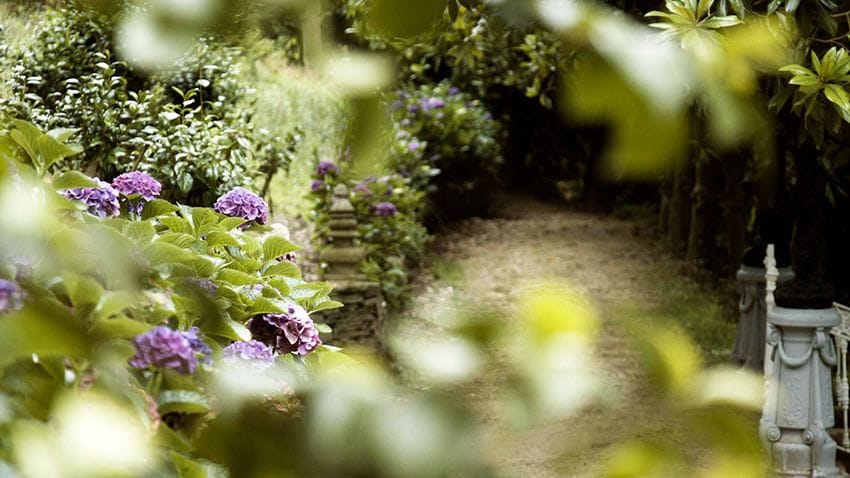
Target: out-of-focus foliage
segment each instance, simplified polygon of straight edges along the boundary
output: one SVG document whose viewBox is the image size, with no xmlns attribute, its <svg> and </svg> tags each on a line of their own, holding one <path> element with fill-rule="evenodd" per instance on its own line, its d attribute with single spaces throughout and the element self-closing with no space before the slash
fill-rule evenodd
<svg viewBox="0 0 850 478">
<path fill-rule="evenodd" d="M 252 111 L 245 99 L 254 94 L 241 79 L 237 61 L 241 51 L 211 37 L 202 37 L 171 71 L 152 75 L 137 71 L 115 58 L 111 26 L 107 19 L 92 13 L 70 8 L 48 8 L 41 14 L 30 39 L 15 47 L 7 47 L 3 58 L 7 91 L 0 106 L 7 117 L 27 119 L 46 129 L 62 128 L 75 130 L 74 138 L 86 148 L 85 153 L 62 166 L 109 178 L 132 169 L 149 171 L 162 177 L 167 197 L 193 204 L 209 204 L 215 197 L 235 186 L 247 184 L 256 170 L 265 176 L 288 167 L 297 136 L 272 136 L 267 129 L 255 128 L 251 121 Z"/>
</svg>

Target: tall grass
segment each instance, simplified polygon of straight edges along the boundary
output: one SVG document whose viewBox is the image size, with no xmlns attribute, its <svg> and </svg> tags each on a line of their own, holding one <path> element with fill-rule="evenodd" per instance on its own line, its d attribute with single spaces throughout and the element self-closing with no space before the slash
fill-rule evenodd
<svg viewBox="0 0 850 478">
<path fill-rule="evenodd" d="M 301 139 L 296 150 L 296 158 L 291 165 L 289 171 L 279 173 L 273 178 L 270 189 L 270 198 L 274 211 L 290 217 L 301 216 L 312 208 L 312 204 L 305 198 L 310 186 L 310 176 L 318 160 L 326 159 L 333 160 L 342 150 L 347 110 L 345 102 L 334 86 L 308 70 L 290 65 L 280 55 L 270 54 L 247 66 L 245 70 L 259 100 L 254 106 L 256 111 L 253 121 L 256 128 L 266 128 L 274 134 L 283 137 L 290 132 L 300 131 Z"/>
</svg>

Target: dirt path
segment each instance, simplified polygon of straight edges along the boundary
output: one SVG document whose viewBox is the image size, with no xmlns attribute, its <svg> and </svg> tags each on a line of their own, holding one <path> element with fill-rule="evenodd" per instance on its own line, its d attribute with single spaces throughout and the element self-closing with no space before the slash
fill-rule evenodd
<svg viewBox="0 0 850 478">
<path fill-rule="evenodd" d="M 640 395 L 642 378 L 635 363 L 637 354 L 630 349 L 626 332 L 613 316 L 625 306 L 652 305 L 657 301 L 658 289 L 651 279 L 664 271 L 673 270 L 671 258 L 667 257 L 631 222 L 568 211 L 564 208 L 519 198 L 507 199 L 494 219 L 469 219 L 437 237 L 434 250 L 438 260 L 462 270 L 461 278 L 434 279 L 433 274 L 423 274 L 412 310 L 415 334 L 440 333 L 436 319 L 451 302 L 480 303 L 508 311 L 514 311 L 517 294 L 527 287 L 546 279 L 567 280 L 596 304 L 603 319 L 603 332 L 595 352 L 609 383 L 616 392 L 611 403 L 584 409 L 569 420 L 521 432 L 509 430 L 501 425 L 491 404 L 496 400 L 497 387 L 486 382 L 498 380 L 497 372 L 467 392 L 467 398 L 479 406 L 485 430 L 484 445 L 486 452 L 507 476 L 530 477 L 598 476 L 600 465 L 610 445 L 638 436 L 660 432 L 676 442 L 676 427 L 664 421 L 651 401 Z"/>
</svg>

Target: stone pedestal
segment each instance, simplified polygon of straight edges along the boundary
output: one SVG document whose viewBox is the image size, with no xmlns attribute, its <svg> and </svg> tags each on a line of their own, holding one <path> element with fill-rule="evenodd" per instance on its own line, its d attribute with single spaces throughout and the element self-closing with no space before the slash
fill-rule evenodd
<svg viewBox="0 0 850 478">
<path fill-rule="evenodd" d="M 825 429 L 834 426 L 831 368 L 835 363 L 835 349 L 828 330 L 840 323 L 840 317 L 834 309 L 793 309 L 777 307 L 768 314 L 769 331 L 767 341 L 773 361 L 772 373 L 767 378 L 767 394 L 760 425 L 760 436 L 773 475 L 785 477 L 842 477 L 835 465 L 836 444 Z"/>
<path fill-rule="evenodd" d="M 330 342 L 336 345 L 359 345 L 379 349 L 383 347 L 383 326 L 385 305 L 379 284 L 371 282 L 335 282 L 334 298 L 346 305 L 342 308 L 323 311 L 318 312 L 321 320 L 332 328 L 333 334 Z"/>
<path fill-rule="evenodd" d="M 740 295 L 739 310 L 740 311 L 738 329 L 731 359 L 734 364 L 761 372 L 764 368 L 765 346 L 767 322 L 766 321 L 767 311 L 765 283 L 766 268 L 743 266 L 737 271 L 737 288 Z M 789 268 L 783 268 L 779 270 L 778 283 L 789 281 L 793 276 L 793 271 Z"/>
</svg>

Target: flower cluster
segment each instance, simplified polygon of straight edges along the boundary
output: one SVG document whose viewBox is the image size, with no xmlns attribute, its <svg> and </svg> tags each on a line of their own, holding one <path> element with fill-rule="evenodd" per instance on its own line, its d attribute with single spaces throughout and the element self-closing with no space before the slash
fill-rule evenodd
<svg viewBox="0 0 850 478">
<path fill-rule="evenodd" d="M 258 340 L 270 346 L 278 353 L 293 353 L 304 356 L 322 344 L 318 330 L 306 310 L 296 304 L 288 304 L 286 313 L 274 314 L 267 314 L 256 316 L 249 320 L 248 327 L 254 339 Z"/>
<path fill-rule="evenodd" d="M 396 205 L 391 202 L 379 202 L 375 207 L 375 211 L 376 215 L 381 216 L 392 216 L 397 213 L 397 209 Z"/>
<path fill-rule="evenodd" d="M 325 186 L 325 182 L 320 179 L 316 179 L 312 181 L 311 186 L 311 191 L 315 192 L 320 190 Z"/>
<path fill-rule="evenodd" d="M 249 341 L 241 341 L 235 342 L 224 348 L 222 357 L 225 362 L 232 363 L 241 360 L 249 361 L 253 365 L 258 368 L 266 368 L 270 366 L 274 363 L 274 350 L 262 342 L 255 340 Z"/>
<path fill-rule="evenodd" d="M 25 295 L 18 285 L 13 282 L 4 279 L 0 279 L 0 313 L 8 313 L 18 311 L 23 305 Z"/>
<path fill-rule="evenodd" d="M 320 161 L 318 165 L 316 170 L 319 177 L 323 177 L 329 174 L 335 174 L 339 172 L 339 168 L 334 162 L 328 161 Z"/>
<path fill-rule="evenodd" d="M 257 195 L 241 187 L 237 187 L 224 195 L 218 198 L 214 205 L 215 210 L 225 215 L 232 217 L 240 217 L 250 221 L 255 221 L 260 224 L 264 224 L 268 219 L 268 208 L 264 200 Z"/>
<path fill-rule="evenodd" d="M 190 374 L 194 373 L 198 365 L 199 354 L 205 364 L 211 360 L 211 349 L 202 339 L 202 335 L 197 327 L 184 332 L 176 331 L 166 326 L 158 326 L 153 329 L 136 337 L 133 342 L 137 353 L 130 359 L 129 363 L 133 368 L 144 369 L 152 367 L 169 368 L 184 374 Z"/>
<path fill-rule="evenodd" d="M 124 195 L 138 195 L 146 201 L 153 200 L 161 194 L 161 183 L 146 173 L 138 171 L 134 171 L 119 175 L 113 180 L 112 185 L 115 190 Z"/>
<path fill-rule="evenodd" d="M 101 218 L 118 216 L 120 213 L 120 206 L 118 198 L 118 193 L 110 184 L 96 178 L 92 179 L 98 183 L 99 187 L 89 187 L 64 190 L 64 194 L 68 199 L 81 201 L 85 203 L 88 209 L 88 212 Z"/>
<path fill-rule="evenodd" d="M 421 100 L 419 104 L 421 105 L 422 110 L 426 111 L 434 109 L 439 109 L 444 108 L 446 104 L 444 100 L 440 98 L 435 97 L 426 98 Z"/>
<path fill-rule="evenodd" d="M 133 202 L 129 207 L 132 212 L 136 214 L 140 214 L 145 202 L 153 200 L 161 194 L 161 183 L 146 173 L 138 171 L 135 171 L 122 174 L 113 179 L 112 186 L 115 190 L 125 196 L 138 195 L 139 199 Z"/>
</svg>

